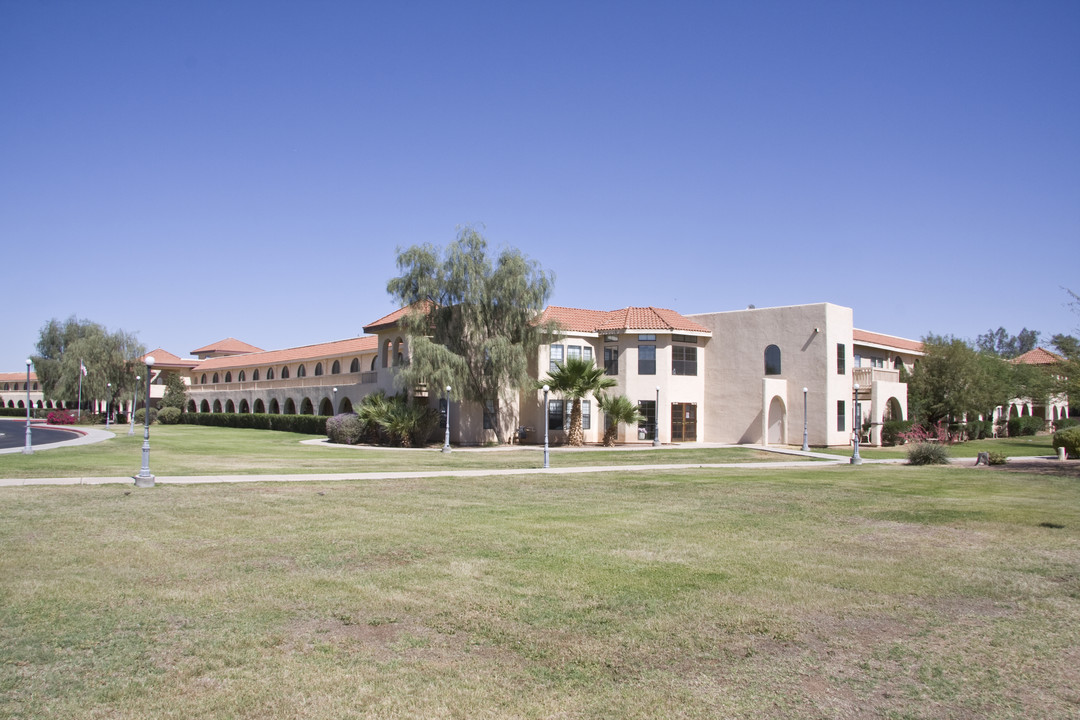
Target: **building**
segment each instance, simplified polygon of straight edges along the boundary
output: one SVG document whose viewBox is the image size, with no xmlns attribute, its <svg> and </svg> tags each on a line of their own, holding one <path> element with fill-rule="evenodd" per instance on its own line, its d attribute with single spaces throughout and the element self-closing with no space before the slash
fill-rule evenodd
<svg viewBox="0 0 1080 720">
<path fill-rule="evenodd" d="M 29 380 L 26 372 L 18 373 L 0 373 L 0 401 L 5 408 L 26 408 L 28 396 L 31 407 L 36 408 L 54 408 L 53 402 L 45 398 L 39 384 L 36 373 L 32 371 L 29 374 Z"/>
<path fill-rule="evenodd" d="M 1059 420 L 1069 416 L 1069 401 L 1067 395 L 1059 393 L 1044 399 L 1022 398 L 1013 398 L 1007 406 L 995 408 L 994 423 L 1005 422 L 1014 417 L 1037 417 L 1043 419 L 1048 429 Z M 1043 348 L 1038 347 L 1008 361 L 1012 363 L 1039 367 L 1052 374 L 1055 367 L 1065 362 L 1063 357 Z"/>
</svg>

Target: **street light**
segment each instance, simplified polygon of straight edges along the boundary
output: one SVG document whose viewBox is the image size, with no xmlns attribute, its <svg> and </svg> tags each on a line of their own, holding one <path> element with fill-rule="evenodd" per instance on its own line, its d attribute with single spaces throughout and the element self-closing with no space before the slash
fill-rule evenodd
<svg viewBox="0 0 1080 720">
<path fill-rule="evenodd" d="M 807 398 L 808 388 L 803 386 L 802 390 L 804 397 L 804 426 L 802 451 L 809 451 L 808 440 L 808 431 L 807 408 Z"/>
<path fill-rule="evenodd" d="M 441 451 L 445 453 L 451 452 L 450 443 L 450 416 L 449 395 L 451 391 L 451 386 L 447 385 L 445 389 L 445 424 L 444 445 Z"/>
<path fill-rule="evenodd" d="M 549 425 L 548 402 L 548 397 L 550 389 L 549 385 L 545 384 L 542 389 L 544 394 L 543 413 L 544 435 L 544 445 L 543 468 L 550 468 L 549 459 Z"/>
<path fill-rule="evenodd" d="M 27 376 L 26 385 L 27 401 L 26 399 L 27 413 L 25 439 L 25 444 L 23 450 L 23 454 L 33 454 L 31 423 L 30 398 L 30 368 L 32 364 L 32 359 L 26 358 L 26 370 Z"/>
<path fill-rule="evenodd" d="M 133 388 L 133 398 L 129 413 L 130 415 L 130 426 L 128 436 L 134 436 L 134 414 L 136 403 L 136 399 L 139 382 L 141 378 L 138 374 L 135 378 L 136 382 Z"/>
<path fill-rule="evenodd" d="M 853 420 L 854 442 L 854 448 L 850 463 L 855 465 L 863 463 L 859 454 L 859 430 L 860 418 L 858 401 L 859 383 L 853 385 L 854 396 L 853 403 Z"/>
<path fill-rule="evenodd" d="M 333 401 L 333 405 L 331 415 L 333 415 L 337 413 L 336 395 L 338 391 L 338 387 L 334 386 L 332 389 Z"/>
<path fill-rule="evenodd" d="M 150 389 L 152 368 L 156 359 L 152 356 L 146 356 L 145 363 L 147 368 L 146 401 L 144 409 L 144 440 L 142 448 L 142 466 L 139 473 L 135 478 L 135 487 L 153 487 L 155 483 L 155 476 L 150 473 L 149 462 L 150 446 L 149 442 L 150 406 Z"/>
<path fill-rule="evenodd" d="M 108 429 L 110 425 L 111 413 L 111 381 L 107 385 L 107 393 L 106 416 L 106 428 Z"/>
<path fill-rule="evenodd" d="M 655 406 L 654 429 L 653 447 L 660 447 L 659 430 L 659 410 L 660 404 L 659 400 L 660 394 L 660 386 L 656 385 L 656 401 Z"/>
</svg>

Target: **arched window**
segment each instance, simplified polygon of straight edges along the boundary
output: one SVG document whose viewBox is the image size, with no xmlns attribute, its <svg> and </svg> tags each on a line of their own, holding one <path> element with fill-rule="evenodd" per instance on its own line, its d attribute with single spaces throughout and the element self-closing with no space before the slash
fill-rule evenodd
<svg viewBox="0 0 1080 720">
<path fill-rule="evenodd" d="M 259 369 L 257 368 L 253 370 L 252 377 L 252 381 L 256 382 L 259 380 L 260 374 Z"/>
<path fill-rule="evenodd" d="M 321 376 L 323 373 L 323 367 L 321 363 L 321 362 L 316 365 L 314 372 L 314 376 Z"/>
<path fill-rule="evenodd" d="M 269 381 L 274 379 L 274 370 L 272 367 L 267 369 L 266 378 Z"/>
<path fill-rule="evenodd" d="M 377 355 L 372 357 L 372 359 L 370 369 L 372 371 L 376 371 Z"/>
<path fill-rule="evenodd" d="M 359 362 L 358 358 L 354 358 L 351 362 L 350 368 L 350 372 L 353 373 L 359 372 Z M 374 358 L 373 361 L 373 365 L 372 369 L 374 370 Z"/>
<path fill-rule="evenodd" d="M 893 369 L 898 370 L 903 367 L 903 359 L 899 356 L 894 357 L 893 365 L 894 365 Z"/>
<path fill-rule="evenodd" d="M 203 373 L 200 380 L 200 384 L 206 384 L 207 381 L 207 377 L 205 373 Z"/>
<path fill-rule="evenodd" d="M 280 375 L 281 379 L 289 379 L 289 370 L 288 366 L 282 366 Z"/>
<path fill-rule="evenodd" d="M 210 413 L 210 407 L 208 401 L 204 399 L 200 404 L 200 412 L 205 413 Z"/>
<path fill-rule="evenodd" d="M 222 409 L 220 400 L 215 400 L 213 404 L 213 412 L 216 413 L 221 413 Z"/>
<path fill-rule="evenodd" d="M 239 373 L 238 377 L 238 381 L 241 382 L 245 382 L 246 380 L 246 371 L 242 369 Z"/>
<path fill-rule="evenodd" d="M 227 371 L 225 375 L 225 382 L 227 383 L 231 383 L 232 381 L 232 376 L 231 371 Z"/>
<path fill-rule="evenodd" d="M 769 345 L 765 350 L 764 357 L 765 375 L 781 375 L 781 352 L 778 346 L 774 345 Z"/>
<path fill-rule="evenodd" d="M 331 374 L 340 374 L 340 363 L 337 359 L 332 363 Z"/>
<path fill-rule="evenodd" d="M 212 382 L 215 384 L 219 383 L 219 377 L 218 373 L 214 373 L 212 378 Z"/>
<path fill-rule="evenodd" d="M 302 364 L 298 366 L 297 374 L 298 378 L 306 377 L 306 367 Z"/>
<path fill-rule="evenodd" d="M 277 399 L 271 399 L 269 406 L 269 414 L 280 414 L 280 407 Z"/>
</svg>

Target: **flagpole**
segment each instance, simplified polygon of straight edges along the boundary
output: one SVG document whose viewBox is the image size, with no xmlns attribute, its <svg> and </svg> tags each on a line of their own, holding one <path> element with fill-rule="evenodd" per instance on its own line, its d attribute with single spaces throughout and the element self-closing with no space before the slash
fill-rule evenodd
<svg viewBox="0 0 1080 720">
<path fill-rule="evenodd" d="M 77 411 L 77 419 L 81 420 L 81 390 L 83 377 L 85 374 L 85 367 L 82 359 L 80 359 L 79 380 L 78 398 Z"/>
</svg>

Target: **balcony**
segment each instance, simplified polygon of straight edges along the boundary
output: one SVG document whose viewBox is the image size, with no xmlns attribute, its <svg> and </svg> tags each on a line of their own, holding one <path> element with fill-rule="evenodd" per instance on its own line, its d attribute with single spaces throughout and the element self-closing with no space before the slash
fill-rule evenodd
<svg viewBox="0 0 1080 720">
<path fill-rule="evenodd" d="M 900 382 L 899 370 L 867 367 L 861 367 L 857 368 L 853 368 L 853 382 L 858 384 L 862 388 L 869 388 L 876 382 L 889 382 L 896 383 Z"/>
<path fill-rule="evenodd" d="M 294 378 L 223 383 L 193 384 L 187 388 L 189 393 L 251 391 L 264 390 L 318 388 L 328 388 L 334 386 L 341 386 L 375 384 L 378 378 L 378 372 L 363 372 L 359 373 L 345 373 L 334 375 L 325 375 Z"/>
</svg>

